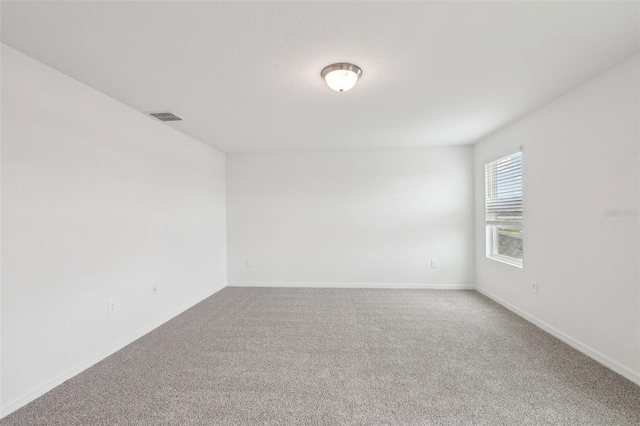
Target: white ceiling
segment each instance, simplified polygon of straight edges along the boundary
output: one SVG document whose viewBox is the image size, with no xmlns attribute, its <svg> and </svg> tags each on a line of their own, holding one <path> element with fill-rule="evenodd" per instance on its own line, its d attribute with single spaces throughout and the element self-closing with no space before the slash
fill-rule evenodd
<svg viewBox="0 0 640 426">
<path fill-rule="evenodd" d="M 446 145 L 471 143 L 639 52 L 639 2 L 254 2 L 2 2 L 1 20 L 3 42 L 140 111 L 171 110 L 185 121 L 167 124 L 225 152 L 255 152 L 287 150 Z M 321 69 L 332 62 L 353 62 L 363 69 L 363 76 L 352 92 L 333 93 L 320 78 Z"/>
</svg>

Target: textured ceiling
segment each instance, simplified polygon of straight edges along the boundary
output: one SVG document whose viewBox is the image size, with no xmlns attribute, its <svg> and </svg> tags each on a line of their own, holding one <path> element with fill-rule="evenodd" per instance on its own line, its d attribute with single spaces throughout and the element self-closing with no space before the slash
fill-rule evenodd
<svg viewBox="0 0 640 426">
<path fill-rule="evenodd" d="M 216 2 L 2 2 L 2 42 L 140 111 L 170 110 L 185 120 L 166 124 L 226 152 L 255 152 L 289 150 L 469 144 L 639 52 L 639 2 Z M 343 61 L 355 63 L 363 69 L 363 77 L 351 92 L 333 93 L 318 76 L 325 65 Z"/>
</svg>

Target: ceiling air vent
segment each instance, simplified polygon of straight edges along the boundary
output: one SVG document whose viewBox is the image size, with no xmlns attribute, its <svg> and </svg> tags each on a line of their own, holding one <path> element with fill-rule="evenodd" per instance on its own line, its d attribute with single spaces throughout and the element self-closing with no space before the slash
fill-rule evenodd
<svg viewBox="0 0 640 426">
<path fill-rule="evenodd" d="M 155 112 L 153 113 L 149 113 L 149 115 L 161 121 L 181 121 L 183 120 L 179 117 L 170 112 Z"/>
</svg>

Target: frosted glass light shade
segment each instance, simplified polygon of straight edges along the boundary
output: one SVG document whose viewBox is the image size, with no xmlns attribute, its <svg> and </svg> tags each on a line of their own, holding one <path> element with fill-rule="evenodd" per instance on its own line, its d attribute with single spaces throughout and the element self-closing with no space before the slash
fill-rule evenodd
<svg viewBox="0 0 640 426">
<path fill-rule="evenodd" d="M 343 92 L 347 91 L 354 87 L 362 73 L 360 68 L 352 64 L 342 63 L 330 65 L 323 69 L 321 75 L 329 87 L 334 91 Z"/>
<path fill-rule="evenodd" d="M 354 87 L 358 79 L 357 73 L 349 70 L 336 70 L 332 71 L 325 76 L 325 80 L 328 86 L 333 90 L 341 92 L 347 91 Z"/>
</svg>

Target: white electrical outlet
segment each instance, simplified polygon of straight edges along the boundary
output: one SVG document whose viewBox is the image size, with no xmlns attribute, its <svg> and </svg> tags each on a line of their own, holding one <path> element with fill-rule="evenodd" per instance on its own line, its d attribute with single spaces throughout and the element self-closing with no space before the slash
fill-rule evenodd
<svg viewBox="0 0 640 426">
<path fill-rule="evenodd" d="M 539 285 L 538 287 L 538 282 L 537 280 L 533 280 L 531 283 L 531 291 L 534 293 L 538 293 Z"/>
<path fill-rule="evenodd" d="M 437 259 L 431 259 L 431 268 L 438 268 L 439 264 L 439 260 Z"/>
<path fill-rule="evenodd" d="M 254 262 L 253 259 L 247 259 L 246 262 L 247 267 L 252 267 L 254 266 Z"/>
<path fill-rule="evenodd" d="M 158 294 L 158 285 L 152 285 L 152 295 L 155 296 Z"/>
<path fill-rule="evenodd" d="M 113 315 L 116 309 L 116 299 L 114 298 L 110 298 L 112 299 L 108 299 L 108 309 L 107 313 L 109 316 Z"/>
</svg>

